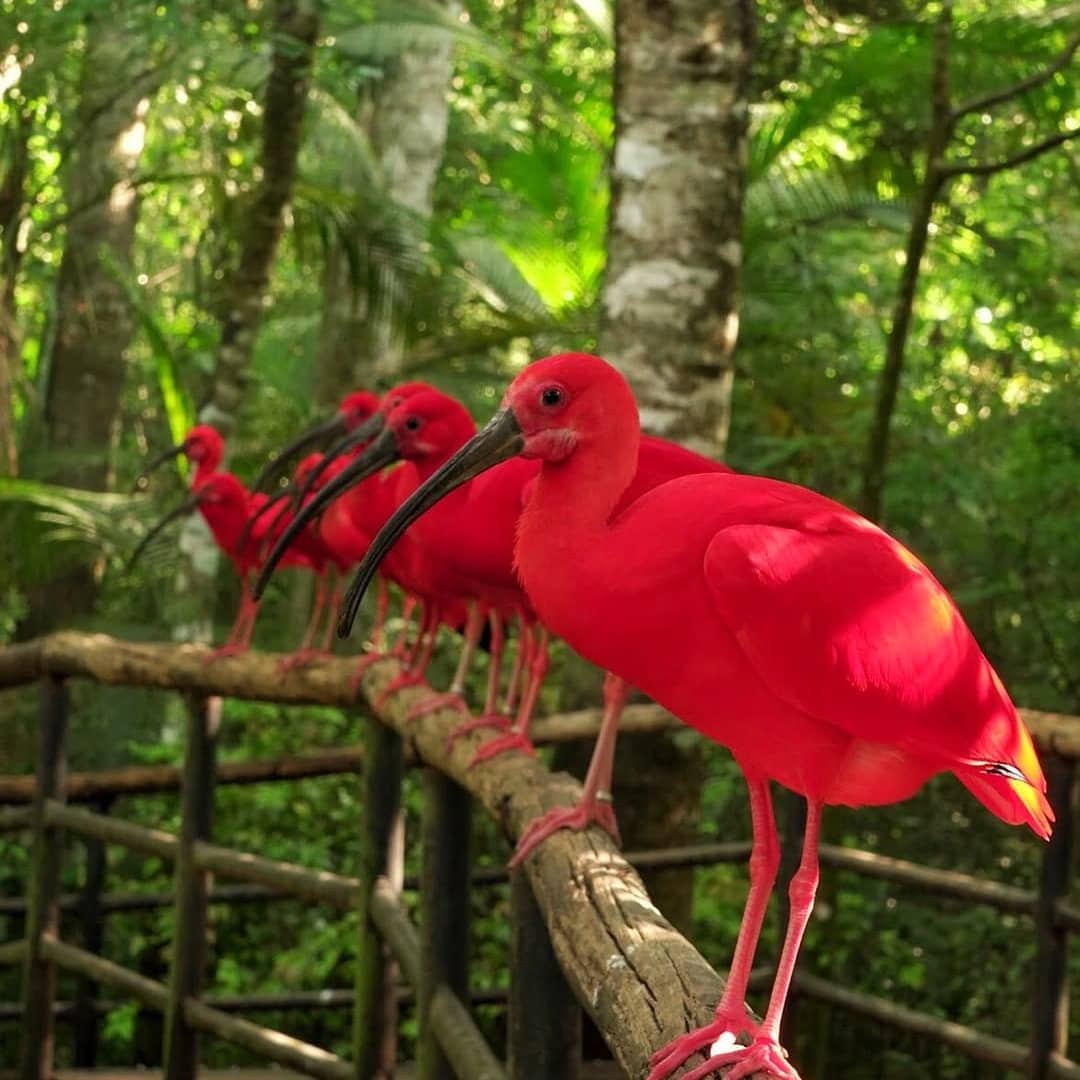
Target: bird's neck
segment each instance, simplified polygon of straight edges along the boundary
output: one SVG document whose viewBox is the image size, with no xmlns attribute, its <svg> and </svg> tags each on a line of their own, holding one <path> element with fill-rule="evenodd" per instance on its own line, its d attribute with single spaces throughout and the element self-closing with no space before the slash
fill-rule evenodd
<svg viewBox="0 0 1080 1080">
<path fill-rule="evenodd" d="M 521 532 L 535 530 L 549 537 L 560 535 L 565 539 L 582 541 L 588 536 L 605 531 L 615 508 L 634 477 L 638 460 L 640 435 L 636 413 L 621 420 L 617 418 L 603 430 L 593 430 L 580 436 L 575 450 L 563 461 L 544 463 L 522 516 Z"/>
</svg>

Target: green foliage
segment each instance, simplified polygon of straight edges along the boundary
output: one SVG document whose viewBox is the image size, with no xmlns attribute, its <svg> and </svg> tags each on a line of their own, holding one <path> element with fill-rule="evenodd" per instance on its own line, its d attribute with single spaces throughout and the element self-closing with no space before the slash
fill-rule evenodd
<svg viewBox="0 0 1080 1080">
<path fill-rule="evenodd" d="M 359 322 L 356 355 L 371 347 L 363 317 L 393 297 L 399 304 L 406 373 L 430 378 L 486 416 L 510 374 L 534 355 L 595 345 L 609 198 L 604 170 L 613 135 L 611 8 L 594 0 L 470 3 L 461 19 L 432 4 L 334 0 L 325 6 L 299 174 L 230 464 L 245 479 L 314 412 L 322 314 L 334 301 L 327 267 L 340 255 Z M 951 591 L 1019 702 L 1080 713 L 1080 390 L 1075 359 L 1080 241 L 1075 224 L 1076 159 L 1073 145 L 996 176 L 954 180 L 934 218 L 897 407 L 885 523 L 924 557 Z M 730 460 L 850 500 L 855 498 L 913 197 L 922 176 L 934 10 L 911 0 L 813 3 L 761 0 L 746 208 L 744 294 Z M 93 562 L 102 580 L 95 625 L 125 637 L 167 638 L 176 618 L 174 543 L 164 540 L 130 573 L 120 567 L 152 516 L 181 496 L 181 477 L 162 474 L 150 499 L 125 495 L 147 456 L 180 438 L 208 390 L 223 309 L 222 287 L 256 183 L 262 93 L 268 70 L 268 4 L 111 4 L 131 38 L 133 62 L 167 69 L 148 107 L 133 271 L 111 266 L 137 322 L 117 438 L 106 448 L 114 490 L 97 493 L 0 480 L 0 638 L 14 637 L 35 583 L 75 560 Z M 804 959 L 809 969 L 853 987 L 1020 1042 L 1026 1037 L 1030 923 L 844 874 L 827 873 Z M 21 445 L 31 448 L 41 424 L 66 220 L 61 178 L 79 129 L 78 82 L 84 20 L 99 0 L 0 0 L 0 191 L 27 122 L 31 155 L 14 298 L 20 348 L 13 392 Z M 215 994 L 350 986 L 356 926 L 316 907 L 284 901 L 214 909 L 209 986 Z M 1038 848 L 977 810 L 955 783 L 944 779 L 904 806 L 827 816 L 828 840 L 1028 885 L 1036 880 Z M 366 119 L 371 97 L 402 50 L 448 40 L 455 46 L 448 141 L 430 222 L 403 208 L 387 187 Z M 221 790 L 215 834 L 220 842 L 315 867 L 355 872 L 359 807 L 354 778 Z M 959 103 L 1031 74 L 1065 47 L 1076 5 L 1030 0 L 957 0 L 951 93 Z M 797 1054 L 808 1077 L 996 1076 L 921 1040 L 802 1001 Z M 180 720 L 155 694 L 78 689 L 74 767 L 178 760 Z M 961 120 L 952 152 L 958 161 L 996 160 L 1078 122 L 1075 66 L 1006 105 Z M 267 757 L 356 741 L 355 718 L 335 710 L 296 711 L 228 702 L 222 740 L 223 759 Z M 747 883 L 742 866 L 697 871 L 696 941 L 720 967 L 731 950 Z M 113 915 L 106 944 L 109 957 L 162 979 L 167 969 L 172 913 Z M 742 783 L 727 754 L 710 748 L 702 832 L 721 839 L 749 835 Z M 476 890 L 475 986 L 506 986 L 507 894 Z M 257 633 L 261 646 L 289 647 L 309 592 L 296 571 L 267 596 Z M 328 1048 L 348 1052 L 348 1015 L 318 1011 L 257 1017 Z M 4 772 L 29 768 L 34 705 L 12 699 L 1 714 Z M 168 870 L 154 861 L 110 851 L 109 891 L 167 891 Z M 125 1004 L 106 1018 L 103 1060 L 132 1063 L 147 1020 Z M 147 797 L 119 802 L 115 814 L 168 830 L 178 825 L 174 797 Z M 28 855 L 21 845 L 0 839 L 0 895 L 21 893 Z M 502 862 L 506 848 L 493 823 L 476 824 L 480 865 Z M 223 575 L 215 615 L 222 625 L 235 607 L 236 582 Z M 244 1055 L 214 1043 L 206 1064 L 244 1063 Z M 559 650 L 543 704 L 560 707 Z M 17 998 L 16 974 L 2 971 L 0 998 Z M 484 1009 L 485 1029 L 499 1037 L 505 1017 Z M 68 858 L 66 887 L 78 887 L 79 859 Z M 417 793 L 409 787 L 410 836 L 416 836 Z M 778 943 L 770 922 L 763 951 Z"/>
</svg>

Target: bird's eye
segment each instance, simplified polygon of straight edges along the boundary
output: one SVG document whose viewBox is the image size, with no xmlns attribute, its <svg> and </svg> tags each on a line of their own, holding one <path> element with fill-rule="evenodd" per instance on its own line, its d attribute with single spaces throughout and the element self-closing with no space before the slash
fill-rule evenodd
<svg viewBox="0 0 1080 1080">
<path fill-rule="evenodd" d="M 553 408 L 559 405 L 563 402 L 564 394 L 560 387 L 550 386 L 543 389 L 540 396 L 541 404 L 547 408 Z"/>
<path fill-rule="evenodd" d="M 410 416 L 405 423 L 406 428 L 411 431 L 418 431 L 422 425 L 421 419 L 415 416 Z"/>
</svg>

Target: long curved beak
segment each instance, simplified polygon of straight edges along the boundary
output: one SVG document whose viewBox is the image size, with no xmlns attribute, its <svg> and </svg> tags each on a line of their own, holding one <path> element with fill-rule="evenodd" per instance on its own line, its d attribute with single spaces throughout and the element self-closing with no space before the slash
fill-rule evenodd
<svg viewBox="0 0 1080 1080">
<path fill-rule="evenodd" d="M 386 429 L 360 456 L 314 495 L 298 512 L 280 536 L 264 562 L 254 588 L 254 598 L 260 598 L 277 564 L 294 538 L 331 502 L 344 492 L 398 459 L 400 455 L 392 431 Z"/>
<path fill-rule="evenodd" d="M 193 512 L 198 506 L 199 500 L 197 495 L 193 494 L 188 496 L 177 506 L 157 522 L 144 536 L 129 557 L 124 567 L 125 573 L 131 570 L 139 558 L 156 536 L 174 521 Z"/>
<path fill-rule="evenodd" d="M 298 501 L 302 504 L 326 469 L 338 458 L 356 447 L 361 446 L 376 437 L 384 429 L 385 419 L 381 413 L 375 413 L 355 429 L 338 439 L 327 448 L 320 463 L 310 470 L 298 493 Z"/>
<path fill-rule="evenodd" d="M 279 451 L 263 468 L 258 475 L 253 485 L 252 491 L 262 491 L 276 478 L 280 476 L 293 458 L 310 447 L 318 444 L 323 440 L 340 435 L 344 429 L 346 419 L 341 413 L 337 413 L 329 419 L 305 431 Z"/>
<path fill-rule="evenodd" d="M 188 445 L 186 440 L 173 446 L 151 459 L 135 479 L 132 490 L 134 494 L 146 487 L 150 476 L 165 463 L 183 453 L 187 450 Z"/>
<path fill-rule="evenodd" d="M 439 501 L 479 474 L 522 452 L 526 443 L 513 411 L 506 409 L 501 411 L 407 499 L 389 519 L 374 539 L 360 564 L 343 602 L 338 627 L 338 637 L 348 637 L 363 597 L 382 560 L 413 522 Z"/>
</svg>

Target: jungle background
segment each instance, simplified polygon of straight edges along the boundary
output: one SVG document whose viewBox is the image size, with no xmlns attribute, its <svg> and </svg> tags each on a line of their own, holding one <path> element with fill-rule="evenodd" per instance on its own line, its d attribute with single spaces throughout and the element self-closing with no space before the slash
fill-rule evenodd
<svg viewBox="0 0 1080 1080">
<path fill-rule="evenodd" d="M 123 561 L 149 523 L 183 494 L 182 465 L 142 495 L 128 494 L 141 467 L 202 417 L 227 433 L 230 468 L 249 480 L 285 440 L 351 389 L 422 377 L 461 397 L 485 420 L 509 378 L 529 359 L 568 349 L 600 351 L 624 367 L 639 392 L 646 426 L 724 457 L 736 468 L 804 483 L 865 511 L 912 547 L 950 589 L 1017 702 L 1035 708 L 1080 714 L 1080 379 L 1076 351 L 1078 312 L 1077 4 L 1016 0 L 492 0 L 167 0 L 0 0 L 0 641 L 77 625 L 135 639 L 221 638 L 238 592 L 195 519 L 129 571 Z M 808 971 L 1007 1039 L 1027 1040 L 1033 939 L 1028 921 L 829 871 L 801 961 Z M 624 740 L 616 765 L 616 802 L 628 847 L 749 835 L 744 789 L 728 754 L 691 734 Z M 351 986 L 354 925 L 294 901 L 214 910 L 209 994 Z M 990 818 L 949 778 L 900 807 L 828 815 L 828 839 L 1032 887 L 1040 845 Z M 358 787 L 335 778 L 218 792 L 217 842 L 316 867 L 355 872 Z M 808 1078 L 989 1077 L 998 1071 L 820 1004 L 801 1002 L 793 1054 Z M 78 687 L 73 766 L 178 761 L 180 720 L 155 694 Z M 649 883 L 661 906 L 723 971 L 746 893 L 742 866 L 662 874 Z M 290 711 L 229 701 L 221 755 L 256 758 L 356 741 L 357 718 L 335 710 Z M 171 913 L 111 916 L 105 955 L 156 978 L 167 969 Z M 279 575 L 255 630 L 259 648 L 294 646 L 312 587 L 299 573 Z M 476 892 L 475 985 L 505 985 L 506 891 Z M 104 1022 L 101 1063 L 153 1064 L 161 1032 L 133 1006 L 120 1006 Z M 34 700 L 8 694 L 0 705 L 0 772 L 28 771 L 33 761 Z M 339 1052 L 348 1047 L 347 1010 L 260 1014 L 262 1021 Z M 543 693 L 545 710 L 597 701 L 599 677 L 561 650 Z M 111 851 L 106 889 L 162 891 L 170 881 L 160 863 Z M 165 797 L 131 799 L 116 811 L 133 820 L 175 830 L 178 802 Z M 20 895 L 30 854 L 18 842 L 0 841 L 0 894 Z M 480 863 L 505 860 L 504 842 L 479 824 Z M 0 1023 L 0 1064 L 14 1056 L 17 1024 Z M 207 1064 L 244 1062 L 239 1051 L 207 1042 Z M 482 1006 L 481 1021 L 497 1039 L 502 1011 Z M 3 972 L 0 1000 L 18 1000 L 17 976 Z M 0 940 L 17 936 L 14 918 L 0 919 Z"/>
</svg>

